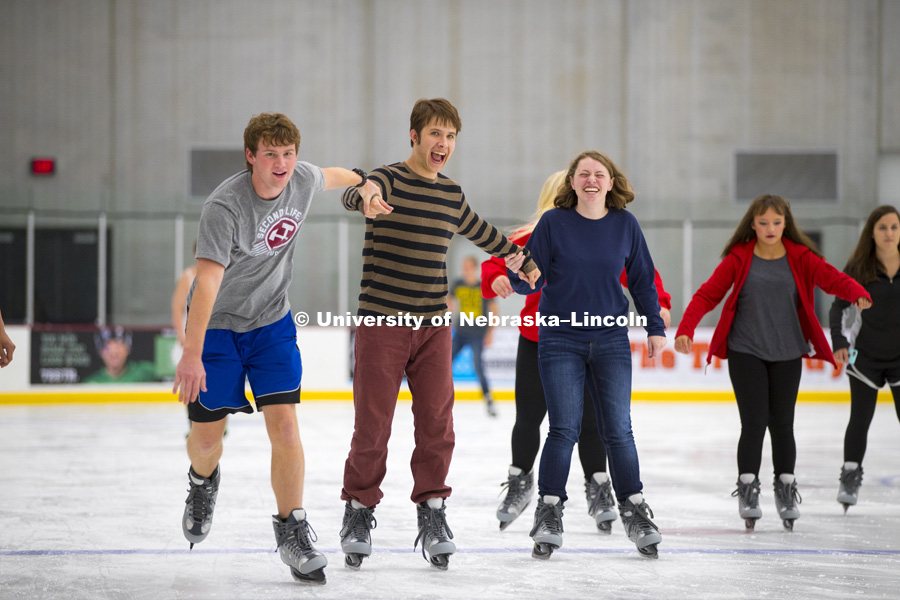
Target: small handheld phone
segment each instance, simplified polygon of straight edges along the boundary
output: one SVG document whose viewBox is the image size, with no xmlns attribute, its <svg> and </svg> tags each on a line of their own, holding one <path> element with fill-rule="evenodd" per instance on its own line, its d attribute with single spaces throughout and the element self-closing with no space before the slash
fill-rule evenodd
<svg viewBox="0 0 900 600">
<path fill-rule="evenodd" d="M 858 350 L 855 348 L 851 348 L 849 351 L 849 359 L 848 363 L 849 365 L 853 365 L 854 364 L 858 354 Z"/>
</svg>

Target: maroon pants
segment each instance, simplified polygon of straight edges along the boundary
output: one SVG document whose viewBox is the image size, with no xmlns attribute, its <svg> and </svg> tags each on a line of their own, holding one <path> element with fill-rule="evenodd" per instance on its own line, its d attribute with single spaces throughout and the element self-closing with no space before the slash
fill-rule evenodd
<svg viewBox="0 0 900 600">
<path fill-rule="evenodd" d="M 451 332 L 449 326 L 425 327 L 414 330 L 410 327 L 359 326 L 355 338 L 355 368 L 353 386 L 354 393 L 355 425 L 350 452 L 345 464 L 342 500 L 355 500 L 370 508 L 376 506 L 383 496 L 380 486 L 386 474 L 387 447 L 400 386 L 405 372 L 412 396 L 415 448 L 410 462 L 414 483 L 411 499 L 415 504 L 434 497 L 448 498 L 452 489 L 445 483 L 455 442 L 452 413 L 454 397 L 451 356 Z"/>
</svg>

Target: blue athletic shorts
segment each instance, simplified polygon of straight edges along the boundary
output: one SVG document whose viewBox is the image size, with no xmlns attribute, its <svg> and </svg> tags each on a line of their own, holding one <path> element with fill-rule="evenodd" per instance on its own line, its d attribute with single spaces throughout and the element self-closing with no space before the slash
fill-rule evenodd
<svg viewBox="0 0 900 600">
<path fill-rule="evenodd" d="M 302 371 L 301 358 L 296 341 L 297 333 L 290 311 L 281 320 L 266 326 L 242 333 L 221 329 L 209 329 L 206 333 L 202 359 L 206 375 L 206 392 L 201 391 L 198 400 L 189 405 L 189 417 L 194 422 L 214 422 L 236 412 L 253 413 L 253 409 L 245 395 L 245 380 L 249 379 L 257 410 L 261 410 L 265 405 L 299 403 Z"/>
</svg>

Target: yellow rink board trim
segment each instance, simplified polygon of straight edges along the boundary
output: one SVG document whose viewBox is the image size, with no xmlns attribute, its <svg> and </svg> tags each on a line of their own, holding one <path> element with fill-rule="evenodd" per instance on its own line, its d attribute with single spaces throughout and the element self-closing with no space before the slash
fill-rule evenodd
<svg viewBox="0 0 900 600">
<path fill-rule="evenodd" d="M 125 390 L 93 390 L 89 391 L 41 391 L 6 393 L 0 393 L 0 405 L 76 404 L 174 402 L 176 396 L 167 391 Z M 632 396 L 634 401 L 715 402 L 734 402 L 734 394 L 730 391 L 697 390 L 693 391 L 676 390 L 634 390 Z M 352 401 L 352 389 L 333 389 L 331 390 L 310 390 L 301 392 L 301 401 Z M 798 402 L 849 402 L 850 397 L 849 391 L 801 391 L 798 395 Z M 482 401 L 482 395 L 478 390 L 457 390 L 454 397 L 458 401 Z M 497 390 L 493 394 L 494 399 L 500 401 L 514 401 L 514 390 Z M 878 398 L 878 402 L 892 402 L 892 397 L 889 391 L 880 391 Z M 399 400 L 411 400 L 410 391 L 404 390 L 399 393 Z M 247 398 L 252 401 L 249 392 Z"/>
</svg>

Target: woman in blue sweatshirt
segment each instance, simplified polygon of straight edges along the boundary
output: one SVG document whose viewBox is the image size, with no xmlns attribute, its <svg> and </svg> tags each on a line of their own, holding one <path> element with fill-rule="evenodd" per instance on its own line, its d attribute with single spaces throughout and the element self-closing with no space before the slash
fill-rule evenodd
<svg viewBox="0 0 900 600">
<path fill-rule="evenodd" d="M 552 210 L 545 212 L 526 245 L 542 274 L 533 289 L 526 281 L 512 276 L 518 273 L 522 255 L 507 260 L 511 284 L 519 294 L 542 292 L 539 307 L 539 365 L 548 407 L 549 431 L 541 457 L 538 486 L 540 494 L 531 535 L 535 542 L 533 557 L 546 558 L 562 544 L 562 516 L 572 452 L 579 435 L 585 381 L 590 389 L 600 431 L 608 453 L 610 473 L 626 533 L 644 556 L 656 557 L 661 536 L 651 519 L 652 513 L 642 495 L 638 457 L 631 429 L 630 408 L 632 359 L 627 325 L 635 322 L 635 315 L 628 315 L 628 303 L 618 277 L 626 269 L 629 289 L 648 335 L 649 357 L 654 358 L 666 344 L 665 326 L 659 312 L 654 266 L 636 218 L 624 208 L 635 196 L 628 179 L 607 156 L 595 151 L 585 151 L 573 159 Z"/>
</svg>

